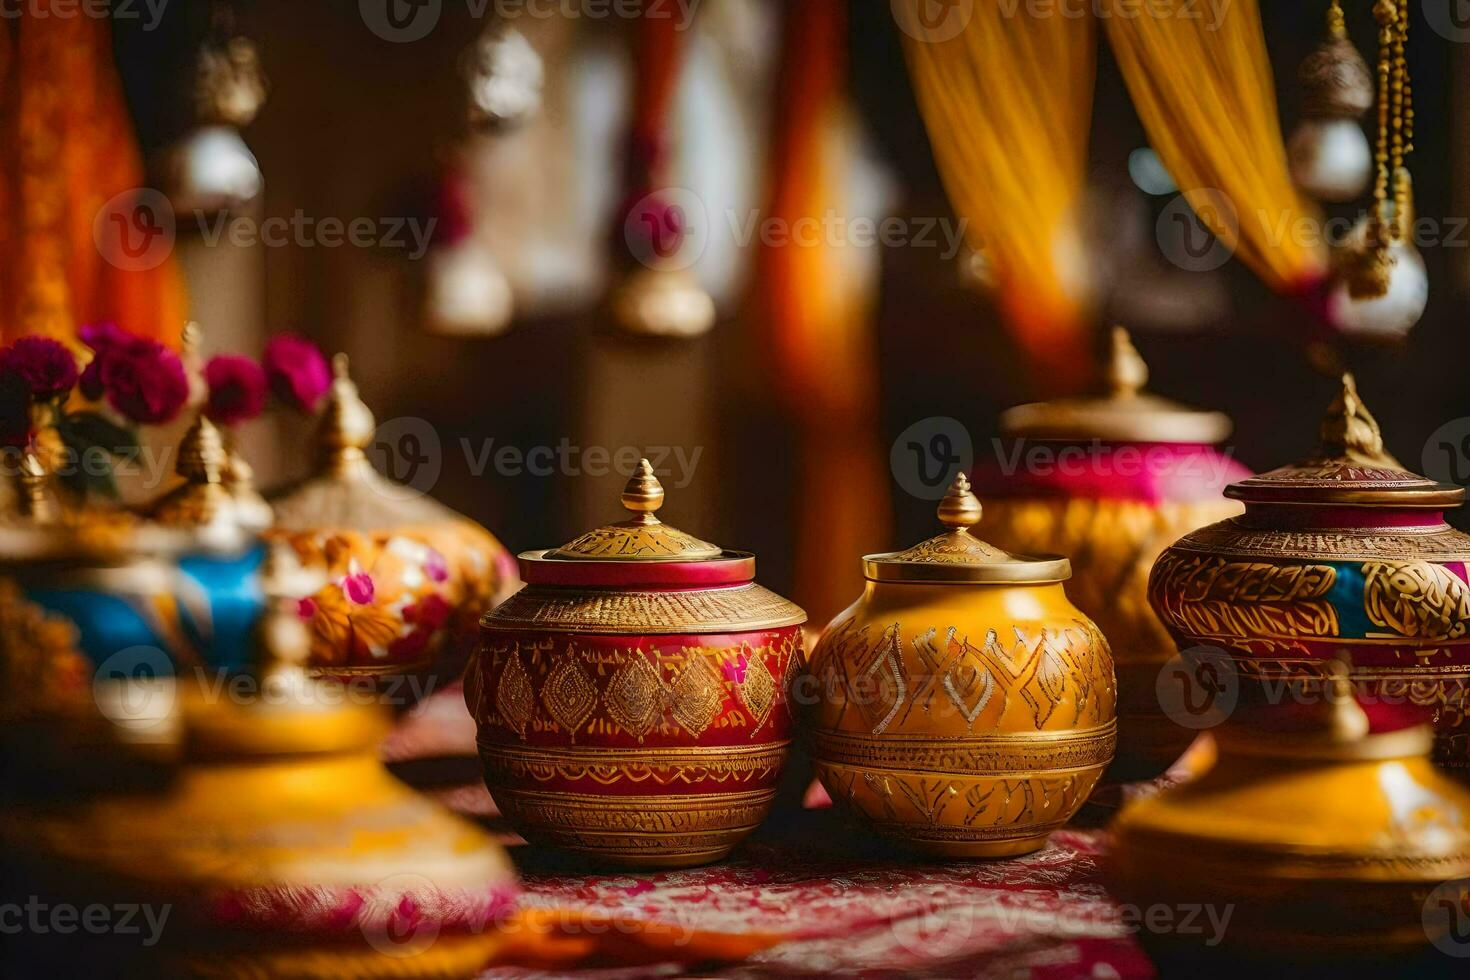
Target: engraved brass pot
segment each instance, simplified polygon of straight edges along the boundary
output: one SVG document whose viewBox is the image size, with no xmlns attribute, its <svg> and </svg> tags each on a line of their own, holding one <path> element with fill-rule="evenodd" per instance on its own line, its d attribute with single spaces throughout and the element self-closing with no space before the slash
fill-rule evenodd
<svg viewBox="0 0 1470 980">
<path fill-rule="evenodd" d="M 625 866 L 688 867 L 720 859 L 759 824 L 769 810 L 792 737 L 793 722 L 788 689 L 802 662 L 802 610 L 754 582 L 754 557 L 707 544 L 660 522 L 653 513 L 662 504 L 663 492 L 645 460 L 622 496 L 633 518 L 590 532 L 559 549 L 524 553 L 519 560 L 526 587 L 482 618 L 483 642 L 466 675 L 465 698 L 478 726 L 478 742 L 487 785 L 500 810 L 527 839 Z"/>
<path fill-rule="evenodd" d="M 1368 718 L 1356 702 L 1344 663 L 1326 667 L 1328 698 L 1317 706 L 1255 726 L 1228 724 L 1215 731 L 1219 760 L 1186 784 L 1127 806 L 1113 824 L 1113 845 L 1107 860 L 1108 883 L 1120 899 L 1139 908 L 1206 909 L 1220 929 L 1139 934 L 1154 955 L 1176 960 L 1182 975 L 1197 971 L 1203 956 L 1249 961 L 1276 977 L 1312 967 L 1311 975 L 1360 975 L 1368 962 L 1376 975 L 1411 975 L 1405 967 L 1381 960 L 1423 961 L 1437 976 L 1453 962 L 1430 947 L 1463 948 L 1462 928 L 1466 878 L 1470 873 L 1470 791 L 1429 762 L 1432 734 L 1427 725 L 1370 735 Z"/>
<path fill-rule="evenodd" d="M 428 497 L 417 488 L 392 482 L 376 472 L 366 453 L 376 434 L 376 422 L 347 373 L 346 359 L 339 354 L 334 366 L 336 374 L 317 433 L 318 469 L 310 478 L 272 498 L 276 522 L 266 539 L 287 545 L 305 569 L 319 577 L 316 591 L 301 602 L 301 614 L 312 628 L 312 668 L 334 676 L 401 674 L 432 668 L 437 677 L 456 678 L 478 639 L 478 616 L 508 595 L 517 586 L 511 554 L 485 528 Z"/>
<path fill-rule="evenodd" d="M 812 751 L 819 777 L 835 802 L 850 808 L 883 834 L 923 852 L 944 857 L 990 858 L 1035 851 L 1082 806 L 1113 756 L 1116 741 L 1114 672 L 1108 644 L 1091 620 L 1071 604 L 1062 586 L 1071 570 L 1067 558 L 1027 558 L 1002 551 L 973 537 L 967 529 L 980 518 L 980 506 L 962 473 L 938 509 L 947 531 L 907 551 L 864 558 L 866 585 L 862 597 L 829 624 L 815 647 L 810 672 Z"/>
<path fill-rule="evenodd" d="M 1173 722 L 1161 709 L 1155 690 L 1160 671 L 1176 652 L 1173 642 L 1148 605 L 1146 585 L 1153 562 L 1167 545 L 1191 530 L 1240 513 L 1240 505 L 1223 497 L 1224 486 L 1251 473 L 1215 446 L 1230 434 L 1230 420 L 1220 413 L 1193 410 L 1142 391 L 1148 372 L 1122 328 L 1115 328 L 1106 396 L 1019 406 L 1003 414 L 1000 424 L 1008 441 L 995 459 L 976 468 L 975 484 L 986 503 L 986 535 L 999 546 L 1023 554 L 1049 553 L 1069 555 L 1073 569 L 1068 594 L 1110 639 L 1118 678 L 1118 753 L 1104 780 L 1109 783 L 1148 779 L 1162 774 L 1187 748 L 1195 733 Z"/>
<path fill-rule="evenodd" d="M 1233 484 L 1226 493 L 1246 504 L 1245 514 L 1190 533 L 1161 554 L 1149 581 L 1150 602 L 1181 648 L 1202 645 L 1223 650 L 1220 665 L 1238 672 L 1239 702 L 1231 721 L 1254 725 L 1274 712 L 1290 709 L 1290 684 L 1319 683 L 1329 662 L 1348 663 L 1356 693 L 1376 732 L 1392 731 L 1432 720 L 1437 727 L 1436 762 L 1459 769 L 1470 767 L 1470 728 L 1465 718 L 1470 670 L 1470 586 L 1466 582 L 1470 537 L 1445 524 L 1444 511 L 1463 503 L 1464 489 L 1435 483 L 1407 471 L 1384 451 L 1378 426 L 1360 400 L 1351 376 L 1346 376 L 1321 430 L 1321 446 L 1311 459 Z"/>
</svg>

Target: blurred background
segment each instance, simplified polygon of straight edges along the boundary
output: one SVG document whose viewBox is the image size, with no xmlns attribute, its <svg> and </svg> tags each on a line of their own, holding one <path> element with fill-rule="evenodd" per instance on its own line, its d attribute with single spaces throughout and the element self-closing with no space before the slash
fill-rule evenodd
<svg viewBox="0 0 1470 980">
<path fill-rule="evenodd" d="M 351 356 L 355 376 L 382 423 L 394 420 L 387 469 L 433 454 L 441 463 L 432 493 L 488 526 L 514 550 L 549 547 L 616 515 L 621 476 L 594 458 L 536 473 L 497 460 L 496 449 L 666 447 L 667 518 L 699 536 L 759 554 L 762 580 L 825 619 L 859 584 L 858 552 L 910 545 L 933 526 L 933 505 L 887 466 L 899 434 L 924 420 L 957 419 L 979 457 L 992 452 L 999 412 L 1067 387 L 1026 362 L 986 290 L 965 279 L 970 254 L 956 242 L 957 219 L 938 176 L 889 3 L 812 3 L 807 21 L 777 0 L 706 0 L 692 5 L 667 113 L 668 184 L 679 190 L 686 235 L 700 244 L 689 270 L 716 305 L 713 329 L 686 339 L 635 337 L 612 326 L 607 297 L 617 279 L 630 128 L 636 142 L 639 90 L 659 69 L 638 20 L 596 15 L 599 3 L 397 2 L 399 21 L 385 22 L 370 0 L 240 0 L 228 5 L 175 1 L 110 21 L 112 50 L 144 160 L 158 161 L 196 125 L 195 59 L 220 28 L 253 40 L 270 94 L 241 132 L 263 175 L 263 191 L 234 213 L 241 222 L 370 218 L 373 244 L 327 244 L 313 231 L 276 244 L 181 220 L 175 244 L 191 317 L 204 325 L 207 349 L 257 353 L 270 333 L 292 329 Z M 1417 4 L 1409 56 L 1419 128 L 1412 162 L 1417 213 L 1443 221 L 1442 245 L 1421 248 L 1431 285 L 1426 313 L 1405 340 L 1389 345 L 1319 336 L 1297 302 L 1272 292 L 1235 259 L 1209 269 L 1182 268 L 1169 236 L 1180 195 L 1152 152 L 1108 43 L 1099 43 L 1081 258 L 1095 294 L 1092 345 L 1112 322 L 1130 327 L 1159 393 L 1233 417 L 1235 456 L 1254 469 L 1280 465 L 1310 449 L 1338 366 L 1352 367 L 1395 455 L 1421 469 L 1431 431 L 1470 412 L 1463 372 L 1470 263 L 1470 197 L 1470 45 L 1437 29 Z M 855 297 L 842 324 L 846 355 L 793 369 L 770 311 L 801 290 L 762 290 L 759 222 L 802 156 L 789 140 L 815 132 L 842 145 L 828 174 L 844 278 Z M 466 125 L 466 49 L 514 29 L 541 62 L 540 107 L 514 125 L 476 132 Z M 433 267 L 436 250 L 469 239 L 487 251 L 511 288 L 514 312 L 505 328 L 430 329 L 445 284 Z M 1284 132 L 1300 115 L 1296 65 L 1323 39 L 1323 3 L 1265 3 L 1261 15 Z M 307 470 L 300 420 L 255 422 L 245 440 L 265 487 Z M 844 220 L 903 218 L 903 241 L 859 242 Z M 1348 4 L 1348 28 L 1371 65 L 1375 32 L 1368 4 Z M 791 69 L 822 57 L 831 83 L 826 100 Z M 412 235 L 433 217 L 439 228 L 433 248 Z M 1362 201 L 1327 209 L 1350 220 L 1362 213 Z"/>
</svg>

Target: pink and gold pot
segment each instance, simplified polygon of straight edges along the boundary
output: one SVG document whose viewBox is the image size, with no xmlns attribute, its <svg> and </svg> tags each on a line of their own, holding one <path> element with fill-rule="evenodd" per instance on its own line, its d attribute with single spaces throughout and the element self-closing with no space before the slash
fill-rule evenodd
<svg viewBox="0 0 1470 980">
<path fill-rule="evenodd" d="M 664 491 L 645 460 L 621 496 L 631 519 L 593 530 L 557 550 L 523 553 L 519 563 L 525 587 L 482 619 L 482 643 L 466 675 L 465 699 L 475 719 L 486 783 L 500 810 L 527 839 L 623 866 L 689 867 L 721 859 L 762 821 L 771 804 L 794 731 L 789 684 L 802 662 L 801 609 L 754 582 L 754 556 L 709 545 L 658 520 Z"/>
<path fill-rule="evenodd" d="M 1114 328 L 1105 395 L 1018 406 L 1003 414 L 1001 424 L 1007 443 L 995 460 L 976 468 L 975 483 L 986 504 L 986 534 L 1001 547 L 1025 554 L 1048 553 L 1068 555 L 1074 571 L 1067 590 L 1079 607 L 1096 622 L 1112 646 L 1118 681 L 1118 753 L 1104 780 L 1113 783 L 1152 778 L 1163 773 L 1187 748 L 1195 733 L 1174 723 L 1161 709 L 1154 689 L 1161 670 L 1175 654 L 1174 644 L 1148 604 L 1146 585 L 1152 564 L 1164 548 L 1185 533 L 1241 512 L 1240 505 L 1222 495 L 1226 485 L 1251 473 L 1216 446 L 1231 433 L 1231 421 L 1221 413 L 1195 410 L 1143 391 L 1149 372 L 1123 329 Z"/>
</svg>

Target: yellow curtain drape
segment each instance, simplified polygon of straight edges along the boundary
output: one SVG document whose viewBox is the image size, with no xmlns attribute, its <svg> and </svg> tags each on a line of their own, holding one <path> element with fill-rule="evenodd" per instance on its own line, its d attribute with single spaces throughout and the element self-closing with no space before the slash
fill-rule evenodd
<svg viewBox="0 0 1470 980">
<path fill-rule="evenodd" d="M 108 320 L 136 333 L 177 345 L 187 313 L 181 277 L 171 253 L 129 268 L 127 262 L 107 261 L 94 233 L 99 214 L 117 196 L 145 185 L 142 161 L 113 62 L 108 20 L 91 16 L 44 16 L 26 12 L 0 20 L 0 256 L 0 337 L 7 341 L 33 333 L 75 343 L 78 326 Z"/>
<path fill-rule="evenodd" d="M 1234 0 L 1203 17 L 1193 0 L 1154 0 L 1142 12 L 1134 0 L 1104 0 L 1106 30 L 1138 113 L 1156 151 L 1202 222 L 1269 286 L 1282 294 L 1306 290 L 1321 280 L 1326 270 L 1325 249 L 1318 236 L 1300 235 L 1301 219 L 1316 218 L 1316 210 L 1299 195 L 1291 180 L 1281 134 L 1271 66 L 1268 59 L 1257 0 Z"/>
<path fill-rule="evenodd" d="M 966 241 L 989 261 L 1000 309 L 1025 354 L 1055 388 L 1077 387 L 1089 366 L 1090 291 L 1079 214 L 1085 179 L 1095 71 L 1096 23 L 1090 12 L 1063 17 L 1060 7 L 1047 17 L 993 0 L 955 7 L 969 17 L 958 32 L 951 17 L 928 17 L 930 0 L 905 0 L 895 8 L 918 103 L 946 191 L 956 212 L 967 222 Z"/>
</svg>

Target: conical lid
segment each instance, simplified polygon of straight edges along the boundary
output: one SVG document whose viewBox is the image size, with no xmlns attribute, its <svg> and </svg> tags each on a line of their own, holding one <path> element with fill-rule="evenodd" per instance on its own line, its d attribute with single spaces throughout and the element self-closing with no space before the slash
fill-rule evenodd
<svg viewBox="0 0 1470 980">
<path fill-rule="evenodd" d="M 1464 500 L 1465 490 L 1452 484 L 1439 483 L 1411 472 L 1385 451 L 1379 426 L 1359 397 L 1352 374 L 1343 374 L 1340 391 L 1328 409 L 1320 431 L 1320 445 L 1310 458 L 1236 483 L 1224 490 L 1227 497 L 1255 503 L 1342 505 L 1444 509 L 1457 506 Z"/>
<path fill-rule="evenodd" d="M 972 535 L 969 529 L 981 521 L 982 509 L 965 474 L 960 472 L 936 511 L 944 532 L 904 551 L 864 556 L 864 571 L 867 578 L 876 581 L 950 583 L 1036 583 L 1059 582 L 1070 578 L 1071 568 L 1068 558 L 1056 556 L 1022 556 L 1000 549 Z"/>
<path fill-rule="evenodd" d="M 375 470 L 365 452 L 376 432 L 376 421 L 350 377 L 346 355 L 338 354 L 333 361 L 334 378 L 316 433 L 318 462 L 315 474 L 272 499 L 276 528 L 287 532 L 328 528 L 361 531 L 380 531 L 452 520 L 459 515 L 416 489 L 390 481 Z"/>
<path fill-rule="evenodd" d="M 246 540 L 237 503 L 224 484 L 224 471 L 229 459 L 221 435 L 215 425 L 201 413 L 179 444 L 176 473 L 186 481 L 155 504 L 149 517 L 161 527 L 188 531 L 199 536 L 201 543 L 210 546 L 240 546 Z"/>
<path fill-rule="evenodd" d="M 1101 396 L 1055 400 L 1018 406 L 1001 414 L 1001 427 L 1006 435 L 1022 438 L 1079 441 L 1098 439 L 1113 442 L 1136 442 L 1210 444 L 1225 440 L 1233 426 L 1223 413 L 1198 410 L 1144 391 L 1149 370 L 1123 327 L 1113 327 L 1110 357 L 1105 372 L 1107 392 Z"/>
<path fill-rule="evenodd" d="M 621 495 L 622 506 L 633 515 L 630 519 L 602 526 L 580 536 L 546 555 L 549 559 L 583 561 L 695 561 L 717 559 L 726 555 L 724 549 L 665 524 L 656 517 L 656 511 L 663 505 L 665 494 L 647 459 L 642 459 Z"/>
</svg>

